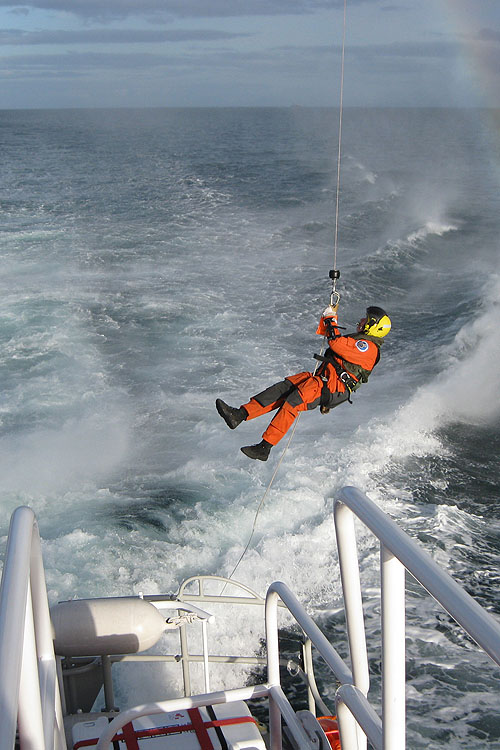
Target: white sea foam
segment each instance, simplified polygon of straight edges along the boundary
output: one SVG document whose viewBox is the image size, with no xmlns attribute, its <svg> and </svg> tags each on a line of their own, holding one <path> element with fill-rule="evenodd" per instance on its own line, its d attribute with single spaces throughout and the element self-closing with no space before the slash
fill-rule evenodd
<svg viewBox="0 0 500 750">
<path fill-rule="evenodd" d="M 458 227 L 456 224 L 446 223 L 438 221 L 429 221 L 423 226 L 408 235 L 407 240 L 410 244 L 412 244 L 423 241 L 430 235 L 433 235 L 441 237 L 445 234 L 453 231 L 457 231 Z"/>
</svg>

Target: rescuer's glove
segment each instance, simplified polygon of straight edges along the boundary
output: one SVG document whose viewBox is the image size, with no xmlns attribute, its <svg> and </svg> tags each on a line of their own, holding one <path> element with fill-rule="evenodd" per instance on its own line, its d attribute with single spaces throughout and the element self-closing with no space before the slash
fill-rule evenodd
<svg viewBox="0 0 500 750">
<path fill-rule="evenodd" d="M 333 317 L 337 315 L 338 307 L 338 302 L 337 305 L 333 306 L 330 304 L 326 307 L 322 314 L 323 319 L 324 318 L 328 318 Z"/>
</svg>

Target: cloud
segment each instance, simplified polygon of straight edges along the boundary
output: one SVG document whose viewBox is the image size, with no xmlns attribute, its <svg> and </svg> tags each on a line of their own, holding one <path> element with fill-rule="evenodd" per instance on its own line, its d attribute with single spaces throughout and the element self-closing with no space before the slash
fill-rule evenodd
<svg viewBox="0 0 500 750">
<path fill-rule="evenodd" d="M 343 7 L 343 0 L 139 0 L 67 0 L 33 0 L 17 4 L 11 0 L 0 0 L 0 7 L 13 8 L 15 12 L 25 12 L 26 8 L 65 12 L 88 18 L 110 19 L 123 18 L 131 16 L 144 16 L 153 15 L 165 17 L 190 18 L 285 15 L 297 15 L 309 14 L 322 9 L 332 9 L 336 7 Z M 373 2 L 377 0 L 353 0 L 357 4 L 364 2 Z"/>
<path fill-rule="evenodd" d="M 355 46 L 349 49 L 347 53 L 360 57 L 377 59 L 384 58 L 401 58 L 434 59 L 453 58 L 458 55 L 460 49 L 458 43 L 434 41 L 432 42 L 397 42 L 381 45 L 371 45 Z"/>
<path fill-rule="evenodd" d="M 30 54 L 6 56 L 0 57 L 0 73 L 5 80 L 29 80 L 43 77 L 60 79 L 110 74 L 119 78 L 122 74 L 143 74 L 154 75 L 156 70 L 160 76 L 166 70 L 169 74 L 184 75 L 191 73 L 198 75 L 201 70 L 206 72 L 213 69 L 231 71 L 242 70 L 247 71 L 250 65 L 257 70 L 269 71 L 270 59 L 275 59 L 272 53 L 240 53 L 229 50 L 219 50 L 210 54 L 203 53 L 195 54 L 156 54 L 148 52 L 69 52 L 62 54 Z M 283 63 L 283 69 L 288 71 L 289 67 Z"/>
<path fill-rule="evenodd" d="M 236 38 L 251 36 L 249 34 L 212 30 L 146 30 L 108 29 L 60 30 L 29 32 L 17 29 L 0 30 L 0 45 L 56 45 L 63 44 L 67 45 L 82 44 L 119 44 L 152 43 L 198 41 L 224 41 Z"/>
<path fill-rule="evenodd" d="M 5 56 L 0 59 L 0 70 L 9 70 L 11 76 L 16 73 L 20 76 L 29 78 L 39 76 L 42 71 L 44 75 L 63 76 L 72 76 L 93 70 L 121 70 L 130 69 L 134 70 L 147 69 L 175 64 L 184 64 L 186 60 L 183 56 L 179 57 L 144 53 L 68 53 L 63 54 L 23 55 L 9 57 Z"/>
<path fill-rule="evenodd" d="M 0 59 L 0 69 L 10 70 L 10 78 L 14 75 L 30 78 L 38 76 L 41 70 L 50 71 L 52 76 L 71 77 L 99 70 L 120 72 L 124 70 L 136 71 L 165 68 L 185 72 L 191 70 L 196 71 L 202 69 L 271 71 L 275 73 L 295 71 L 300 75 L 317 72 L 318 68 L 329 68 L 340 55 L 339 46 L 281 46 L 263 50 L 238 50 L 227 48 L 192 50 L 175 54 L 169 52 L 157 53 L 140 51 L 106 52 L 84 52 L 69 51 L 62 54 L 31 54 L 4 56 Z M 415 45 L 394 43 L 386 45 L 355 46 L 349 50 L 350 57 L 358 65 L 375 72 L 379 70 L 400 72 L 404 70 L 420 72 L 423 59 L 440 60 L 454 55 L 457 51 L 454 45 L 432 43 Z M 94 32 L 90 31 L 75 35 L 81 41 L 95 41 Z M 105 33 L 115 35 L 110 31 Z"/>
</svg>

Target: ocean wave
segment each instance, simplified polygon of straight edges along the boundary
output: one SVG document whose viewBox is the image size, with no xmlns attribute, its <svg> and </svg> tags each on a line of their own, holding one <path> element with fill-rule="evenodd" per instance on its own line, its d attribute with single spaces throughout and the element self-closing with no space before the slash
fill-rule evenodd
<svg viewBox="0 0 500 750">
<path fill-rule="evenodd" d="M 430 236 L 434 235 L 440 237 L 449 232 L 457 231 L 459 228 L 458 224 L 445 223 L 438 221 L 428 221 L 425 225 L 412 232 L 407 236 L 406 241 L 410 244 L 414 244 L 418 242 L 424 241 Z"/>
</svg>

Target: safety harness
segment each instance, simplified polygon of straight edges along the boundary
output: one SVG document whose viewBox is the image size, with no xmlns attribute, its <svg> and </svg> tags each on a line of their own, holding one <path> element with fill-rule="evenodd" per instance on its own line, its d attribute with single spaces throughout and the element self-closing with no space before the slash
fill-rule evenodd
<svg viewBox="0 0 500 750">
<path fill-rule="evenodd" d="M 328 381 L 328 377 L 323 374 L 325 365 L 331 364 L 334 368 L 339 379 L 345 387 L 348 394 L 347 400 L 352 405 L 351 395 L 362 383 L 366 383 L 372 370 L 367 370 L 359 365 L 345 361 L 339 357 L 329 348 L 324 356 L 318 354 L 314 354 L 315 359 L 324 363 L 324 364 L 317 373 L 323 382 L 320 404 L 323 407 L 327 407 L 331 395 L 327 385 Z M 377 348 L 377 357 L 373 367 L 377 364 L 380 358 L 380 347 L 382 342 L 375 337 L 362 333 L 354 333 L 345 335 L 350 338 L 368 340 L 376 344 Z M 341 335 L 328 336 L 328 340 L 333 340 Z"/>
</svg>

